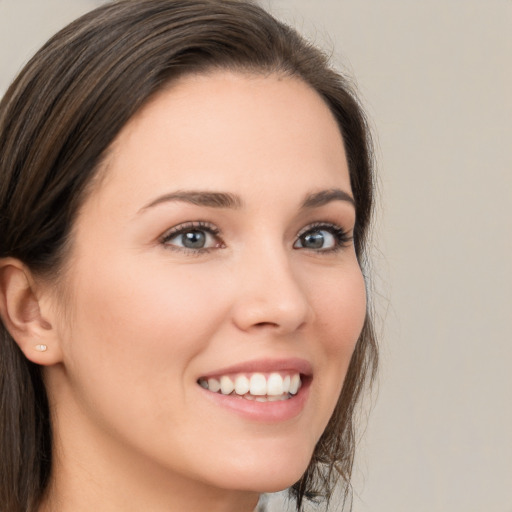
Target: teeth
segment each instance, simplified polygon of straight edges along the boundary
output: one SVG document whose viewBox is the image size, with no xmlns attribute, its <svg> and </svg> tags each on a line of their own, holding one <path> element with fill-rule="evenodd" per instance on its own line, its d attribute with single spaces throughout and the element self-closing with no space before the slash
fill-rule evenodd
<svg viewBox="0 0 512 512">
<path fill-rule="evenodd" d="M 217 380 L 213 378 L 209 378 L 211 379 L 208 379 L 208 389 L 213 392 L 218 392 L 220 389 L 220 382 Z"/>
<path fill-rule="evenodd" d="M 250 383 L 250 393 L 255 396 L 263 396 L 267 394 L 267 382 L 265 376 L 261 374 L 256 373 L 251 376 Z"/>
<path fill-rule="evenodd" d="M 219 378 L 200 379 L 199 384 L 204 388 L 216 393 L 219 392 L 225 395 L 236 395 L 242 398 L 261 402 L 285 400 L 297 393 L 301 386 L 301 381 L 300 374 L 296 373 L 292 375 L 288 374 L 283 377 L 281 374 L 275 372 L 267 376 L 261 373 L 255 373 L 249 376 L 243 375 L 238 375 L 235 377 L 224 375 Z"/>
<path fill-rule="evenodd" d="M 294 374 L 291 378 L 290 387 L 290 391 L 289 389 L 290 394 L 295 395 L 298 391 L 300 387 L 301 383 L 300 376 L 299 374 Z"/>
<path fill-rule="evenodd" d="M 283 394 L 283 378 L 278 373 L 274 373 L 269 376 L 267 383 L 267 395 L 272 396 L 277 396 Z"/>
<path fill-rule="evenodd" d="M 239 395 L 244 395 L 249 392 L 250 388 L 250 383 L 249 379 L 245 376 L 241 375 L 236 378 L 235 383 L 235 393 Z"/>
<path fill-rule="evenodd" d="M 222 394 L 227 395 L 233 392 L 233 391 L 235 387 L 232 380 L 228 377 L 226 376 L 222 376 L 220 382 L 220 387 Z"/>
<path fill-rule="evenodd" d="M 288 393 L 290 390 L 290 385 L 291 379 L 289 375 L 287 375 L 283 380 L 283 391 L 284 393 Z"/>
</svg>

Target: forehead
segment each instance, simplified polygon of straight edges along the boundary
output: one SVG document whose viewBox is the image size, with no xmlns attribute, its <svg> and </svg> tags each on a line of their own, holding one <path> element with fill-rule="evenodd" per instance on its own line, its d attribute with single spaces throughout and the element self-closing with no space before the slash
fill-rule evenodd
<svg viewBox="0 0 512 512">
<path fill-rule="evenodd" d="M 157 94 L 129 121 L 111 146 L 105 168 L 106 185 L 115 183 L 126 191 L 150 192 L 157 187 L 178 188 L 229 189 L 236 187 L 252 191 L 264 181 L 269 179 L 298 187 L 301 182 L 318 181 L 318 188 L 341 186 L 351 191 L 343 142 L 337 123 L 323 99 L 310 87 L 300 79 L 275 75 L 246 74 L 218 71 L 205 75 L 193 75 L 182 78 Z"/>
</svg>

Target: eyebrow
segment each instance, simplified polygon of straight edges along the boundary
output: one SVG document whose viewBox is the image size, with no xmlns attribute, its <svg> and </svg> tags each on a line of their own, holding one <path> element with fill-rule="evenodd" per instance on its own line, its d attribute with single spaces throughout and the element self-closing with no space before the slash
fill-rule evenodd
<svg viewBox="0 0 512 512">
<path fill-rule="evenodd" d="M 344 201 L 349 203 L 355 207 L 355 202 L 352 196 L 348 193 L 340 189 L 333 189 L 325 190 L 307 195 L 302 205 L 302 209 L 307 209 L 320 207 L 333 201 Z"/>
<path fill-rule="evenodd" d="M 191 191 L 183 190 L 162 195 L 141 208 L 140 212 L 163 203 L 176 201 L 183 202 L 199 206 L 218 208 L 237 209 L 241 209 L 244 204 L 243 200 L 237 195 L 230 193 L 222 192 L 200 191 Z M 342 201 L 347 202 L 355 206 L 355 202 L 352 196 L 346 192 L 340 189 L 329 189 L 306 195 L 300 209 L 310 209 L 320 207 L 334 201 Z"/>
<path fill-rule="evenodd" d="M 141 211 L 148 209 L 162 203 L 175 201 L 188 203 L 193 205 L 217 208 L 239 209 L 243 206 L 243 202 L 240 197 L 234 194 L 221 192 L 199 191 L 185 191 L 178 191 L 160 196 L 142 208 Z"/>
</svg>

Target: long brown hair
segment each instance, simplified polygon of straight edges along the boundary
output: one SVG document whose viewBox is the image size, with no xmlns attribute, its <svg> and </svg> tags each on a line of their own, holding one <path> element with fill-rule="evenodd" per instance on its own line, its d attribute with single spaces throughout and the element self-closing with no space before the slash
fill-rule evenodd
<svg viewBox="0 0 512 512">
<path fill-rule="evenodd" d="M 65 260 L 73 222 L 95 174 L 111 143 L 126 123 L 157 91 L 180 76 L 217 69 L 278 74 L 299 77 L 317 91 L 329 107 L 337 121 L 345 143 L 352 188 L 356 206 L 355 247 L 362 269 L 366 268 L 366 245 L 373 204 L 373 176 L 371 143 L 364 114 L 347 80 L 331 69 L 326 57 L 294 31 L 251 2 L 240 0 L 123 0 L 107 4 L 83 16 L 55 35 L 29 62 L 8 90 L 0 104 L 0 258 L 11 257 L 19 259 L 35 273 L 49 277 L 57 275 Z M 51 476 L 52 442 L 48 402 L 40 368 L 27 360 L 5 328 L 0 323 L 0 511 L 23 512 L 36 510 Z M 311 462 L 302 478 L 290 489 L 301 511 L 304 499 L 328 498 L 340 476 L 348 490 L 354 454 L 354 408 L 367 382 L 374 376 L 377 360 L 377 349 L 369 312 L 356 347 L 336 409 L 316 448 Z"/>
</svg>

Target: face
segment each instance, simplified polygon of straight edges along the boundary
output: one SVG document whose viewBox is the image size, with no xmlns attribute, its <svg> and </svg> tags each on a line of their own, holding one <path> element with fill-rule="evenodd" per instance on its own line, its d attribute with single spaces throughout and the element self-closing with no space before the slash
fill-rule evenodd
<svg viewBox="0 0 512 512">
<path fill-rule="evenodd" d="M 160 471 L 171 477 L 219 488 L 262 492 L 285 488 L 300 478 L 334 409 L 365 314 L 365 287 L 352 242 L 355 213 L 343 143 L 333 116 L 318 95 L 298 79 L 217 72 L 211 75 L 186 77 L 157 96 L 130 121 L 114 143 L 101 178 L 83 206 L 75 224 L 73 245 L 62 287 L 67 291 L 55 298 L 64 313 L 57 324 L 63 361 L 48 370 L 48 380 L 63 444 L 79 440 L 91 455 L 97 446 L 108 446 L 112 462 L 121 456 L 135 468 Z"/>
</svg>

